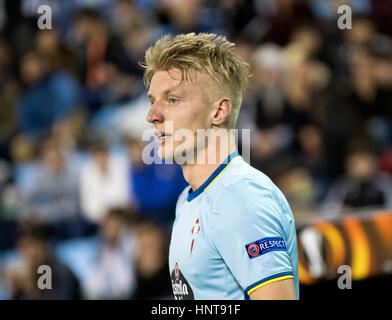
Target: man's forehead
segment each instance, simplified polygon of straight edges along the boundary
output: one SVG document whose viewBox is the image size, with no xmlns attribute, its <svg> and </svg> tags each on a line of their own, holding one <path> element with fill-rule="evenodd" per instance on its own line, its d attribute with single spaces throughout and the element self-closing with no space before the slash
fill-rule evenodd
<svg viewBox="0 0 392 320">
<path fill-rule="evenodd" d="M 208 75 L 198 72 L 194 72 L 194 79 L 187 80 L 183 79 L 183 74 L 181 70 L 173 68 L 166 71 L 160 70 L 154 73 L 150 83 L 148 95 L 160 94 L 179 89 L 185 89 L 192 86 L 199 85 L 206 81 L 210 81 Z"/>
<path fill-rule="evenodd" d="M 183 84 L 182 80 L 182 75 L 181 71 L 177 70 L 170 70 L 168 71 L 159 71 L 155 72 L 151 80 L 149 88 L 149 95 L 154 94 L 159 94 L 170 91 L 180 88 Z"/>
</svg>

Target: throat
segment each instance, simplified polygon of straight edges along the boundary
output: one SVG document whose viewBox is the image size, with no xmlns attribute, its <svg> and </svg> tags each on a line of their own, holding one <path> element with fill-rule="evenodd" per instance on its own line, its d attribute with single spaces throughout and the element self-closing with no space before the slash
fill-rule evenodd
<svg viewBox="0 0 392 320">
<path fill-rule="evenodd" d="M 230 150 L 231 152 L 221 156 L 217 155 L 214 161 L 208 161 L 208 159 L 204 158 L 205 161 L 201 161 L 199 164 L 197 160 L 195 164 L 185 164 L 182 166 L 183 174 L 185 179 L 192 188 L 192 192 L 200 188 L 218 168 L 235 150 L 235 147 L 234 150 Z"/>
</svg>

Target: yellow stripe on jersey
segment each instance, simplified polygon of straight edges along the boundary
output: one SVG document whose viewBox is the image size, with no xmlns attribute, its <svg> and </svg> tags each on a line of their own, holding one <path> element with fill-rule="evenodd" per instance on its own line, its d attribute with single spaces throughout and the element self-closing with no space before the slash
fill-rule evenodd
<svg viewBox="0 0 392 320">
<path fill-rule="evenodd" d="M 249 295 L 253 292 L 262 287 L 268 284 L 278 281 L 287 279 L 291 279 L 294 278 L 293 275 L 284 275 L 286 276 L 282 276 L 272 279 L 268 280 L 260 284 L 259 284 L 252 288 L 248 290 L 247 294 Z"/>
<path fill-rule="evenodd" d="M 211 187 L 211 185 L 222 173 L 231 163 L 234 159 L 241 157 L 241 155 L 240 155 L 238 156 L 237 156 L 231 159 L 229 163 L 226 166 L 212 181 L 205 187 L 203 191 L 205 191 L 210 185 Z"/>
</svg>

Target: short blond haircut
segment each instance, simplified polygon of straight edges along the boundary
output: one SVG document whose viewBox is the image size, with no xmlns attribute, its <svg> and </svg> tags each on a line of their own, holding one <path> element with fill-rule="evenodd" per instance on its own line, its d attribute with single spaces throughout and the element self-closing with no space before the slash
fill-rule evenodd
<svg viewBox="0 0 392 320">
<path fill-rule="evenodd" d="M 197 73 L 205 73 L 211 78 L 221 91 L 221 93 L 228 96 L 232 103 L 232 110 L 226 125 L 230 128 L 234 128 L 236 124 L 242 100 L 243 94 L 247 86 L 250 75 L 250 69 L 249 64 L 242 59 L 235 51 L 235 47 L 234 43 L 228 41 L 225 37 L 210 33 L 189 33 L 175 36 L 167 35 L 161 38 L 145 52 L 145 61 L 140 65 L 145 69 L 144 76 L 144 83 L 148 87 L 155 72 L 160 71 L 167 71 L 173 68 L 179 69 L 182 73 L 182 77 L 181 81 L 195 81 Z"/>
</svg>

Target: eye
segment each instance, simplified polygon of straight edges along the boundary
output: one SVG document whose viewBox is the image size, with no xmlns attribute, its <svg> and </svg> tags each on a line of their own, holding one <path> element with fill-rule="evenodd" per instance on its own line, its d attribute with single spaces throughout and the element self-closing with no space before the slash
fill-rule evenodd
<svg viewBox="0 0 392 320">
<path fill-rule="evenodd" d="M 175 98 L 169 98 L 168 102 L 169 100 L 169 103 L 173 104 L 177 102 L 179 100 Z"/>
</svg>

